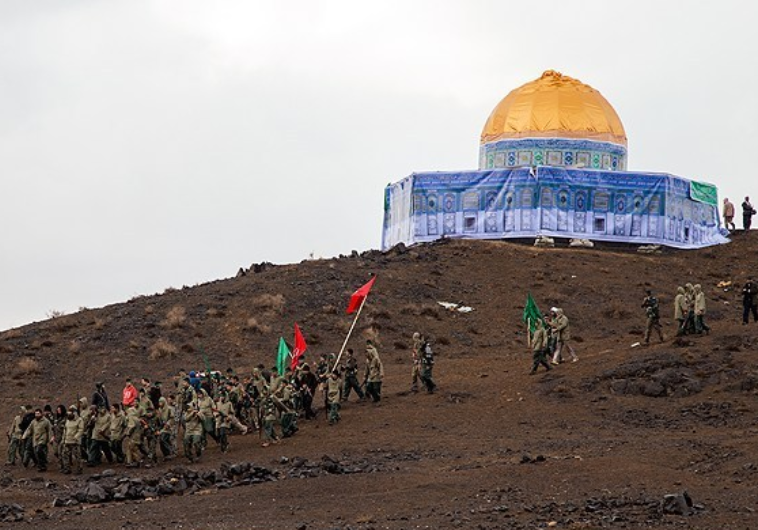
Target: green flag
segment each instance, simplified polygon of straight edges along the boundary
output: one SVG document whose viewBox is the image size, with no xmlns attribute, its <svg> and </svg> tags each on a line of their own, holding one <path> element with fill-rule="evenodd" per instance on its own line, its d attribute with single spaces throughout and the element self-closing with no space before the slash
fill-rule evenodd
<svg viewBox="0 0 758 530">
<path fill-rule="evenodd" d="M 690 181 L 690 198 L 693 200 L 714 206 L 718 206 L 717 194 L 717 190 L 716 186 L 706 183 L 694 181 Z"/>
<path fill-rule="evenodd" d="M 530 293 L 528 293 L 527 300 L 524 308 L 523 317 L 523 322 L 529 322 L 530 332 L 533 333 L 535 329 L 537 320 L 543 318 L 535 302 Z"/>
<path fill-rule="evenodd" d="M 278 348 L 277 361 L 277 370 L 279 375 L 282 376 L 285 374 L 286 368 L 288 364 L 288 359 L 290 352 L 286 344 L 284 339 L 280 337 L 280 340 Z"/>
</svg>

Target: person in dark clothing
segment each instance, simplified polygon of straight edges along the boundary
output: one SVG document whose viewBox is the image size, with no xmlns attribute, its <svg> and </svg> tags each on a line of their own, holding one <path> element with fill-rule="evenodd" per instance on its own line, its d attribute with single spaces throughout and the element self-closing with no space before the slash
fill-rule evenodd
<svg viewBox="0 0 758 530">
<path fill-rule="evenodd" d="M 316 414 L 312 407 L 314 394 L 315 395 L 318 384 L 318 378 L 311 370 L 309 365 L 304 364 L 302 369 L 300 383 L 300 389 L 302 396 L 304 410 L 306 419 L 312 419 L 316 417 Z"/>
<path fill-rule="evenodd" d="M 755 210 L 750 202 L 750 198 L 746 196 L 742 204 L 743 218 L 743 227 L 746 231 L 750 229 L 752 221 L 752 216 L 756 214 L 756 210 Z"/>
<path fill-rule="evenodd" d="M 161 397 L 162 397 L 161 383 L 159 381 L 155 381 L 147 390 L 148 396 L 150 400 L 153 404 L 156 410 L 158 409 Z"/>
<path fill-rule="evenodd" d="M 750 313 L 752 313 L 755 322 L 758 322 L 758 308 L 756 303 L 756 299 L 758 296 L 758 287 L 752 279 L 749 279 L 746 283 L 742 290 L 743 304 L 743 324 L 748 324 Z"/>
<path fill-rule="evenodd" d="M 98 408 L 104 408 L 109 411 L 110 405 L 108 396 L 105 388 L 103 382 L 99 382 L 95 384 L 95 391 L 92 396 L 91 404 L 96 406 Z"/>
</svg>

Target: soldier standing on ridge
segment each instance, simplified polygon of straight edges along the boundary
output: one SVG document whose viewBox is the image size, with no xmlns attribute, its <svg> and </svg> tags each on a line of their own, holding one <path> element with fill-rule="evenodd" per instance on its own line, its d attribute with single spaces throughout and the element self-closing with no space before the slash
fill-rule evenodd
<svg viewBox="0 0 758 530">
<path fill-rule="evenodd" d="M 646 291 L 646 296 L 641 307 L 645 310 L 647 318 L 646 328 L 644 338 L 644 343 L 648 346 L 650 339 L 651 331 L 655 328 L 662 343 L 664 341 L 661 324 L 660 323 L 659 304 L 657 298 L 653 296 L 652 291 L 648 288 Z"/>
</svg>

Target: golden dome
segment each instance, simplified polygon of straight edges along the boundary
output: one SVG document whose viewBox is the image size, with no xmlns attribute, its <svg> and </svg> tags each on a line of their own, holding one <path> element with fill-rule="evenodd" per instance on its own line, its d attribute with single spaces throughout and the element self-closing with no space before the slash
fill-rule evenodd
<svg viewBox="0 0 758 530">
<path fill-rule="evenodd" d="M 484 126 L 481 136 L 481 144 L 506 139 L 531 138 L 575 138 L 614 143 L 626 147 L 627 143 L 626 133 L 619 117 L 607 100 L 596 90 L 578 80 L 549 69 L 538 79 L 528 83 L 512 91 L 495 107 Z"/>
</svg>

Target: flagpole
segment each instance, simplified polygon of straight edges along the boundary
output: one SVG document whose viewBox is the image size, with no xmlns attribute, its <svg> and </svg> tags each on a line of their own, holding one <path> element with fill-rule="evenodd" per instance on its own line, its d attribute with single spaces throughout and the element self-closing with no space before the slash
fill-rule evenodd
<svg viewBox="0 0 758 530">
<path fill-rule="evenodd" d="M 527 320 L 527 348 L 528 350 L 531 345 L 531 317 L 528 317 Z"/>
<path fill-rule="evenodd" d="M 335 370 L 338 365 L 342 355 L 345 349 L 359 317 L 362 310 L 369 296 L 365 296 L 363 299 L 350 328 L 344 341 L 331 372 Z"/>
</svg>

